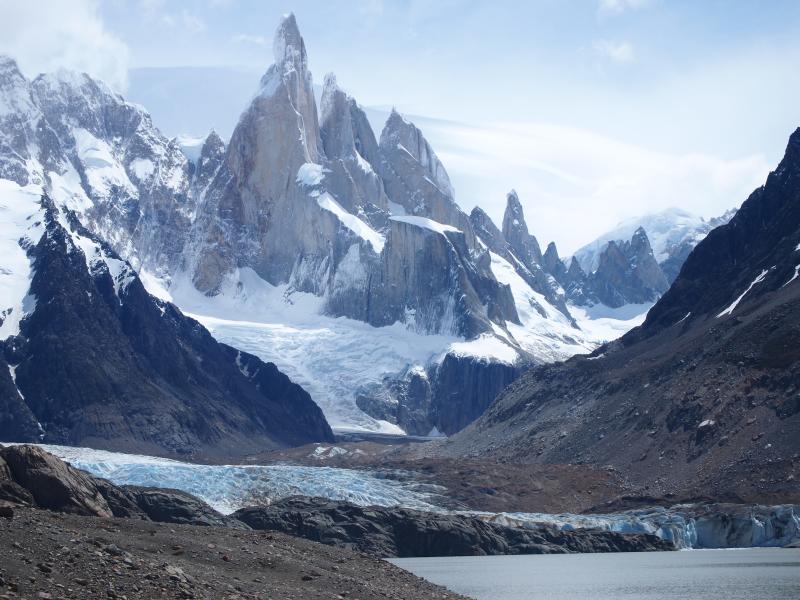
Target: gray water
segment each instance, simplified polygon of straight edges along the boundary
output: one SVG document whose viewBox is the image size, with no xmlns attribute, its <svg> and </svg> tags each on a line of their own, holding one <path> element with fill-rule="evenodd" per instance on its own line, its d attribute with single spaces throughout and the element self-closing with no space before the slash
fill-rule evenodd
<svg viewBox="0 0 800 600">
<path fill-rule="evenodd" d="M 800 549 L 756 548 L 724 550 L 700 550 L 673 552 L 551 555 L 391 559 L 391 562 L 432 582 L 478 600 L 687 600 L 800 600 Z"/>
</svg>

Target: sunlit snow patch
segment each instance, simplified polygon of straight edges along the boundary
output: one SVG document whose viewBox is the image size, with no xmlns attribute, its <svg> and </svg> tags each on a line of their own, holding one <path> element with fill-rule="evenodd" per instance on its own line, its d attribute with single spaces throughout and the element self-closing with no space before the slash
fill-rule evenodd
<svg viewBox="0 0 800 600">
<path fill-rule="evenodd" d="M 42 189 L 37 186 L 22 187 L 11 181 L 0 179 L 0 252 L 4 258 L 0 270 L 0 316 L 2 320 L 0 327 L 0 340 L 19 334 L 20 320 L 35 309 L 35 297 L 28 294 L 33 276 L 33 266 L 25 249 L 37 244 L 44 231 L 42 220 L 44 212 L 40 204 Z"/>
<path fill-rule="evenodd" d="M 217 339 L 275 364 L 294 381 L 304 387 L 319 406 L 334 429 L 403 434 L 402 430 L 395 425 L 369 417 L 356 406 L 354 392 L 362 385 L 381 382 L 383 377 L 396 374 L 409 366 L 424 365 L 439 355 L 444 347 L 459 340 L 454 336 L 418 334 L 401 323 L 378 328 L 357 320 L 323 315 L 324 298 L 291 290 L 287 285 L 271 286 L 250 269 L 244 268 L 238 271 L 235 278 L 216 297 L 208 297 L 197 291 L 188 278 L 173 281 L 168 291 L 181 309 L 207 327 Z M 142 283 L 164 295 L 153 277 Z"/>
<path fill-rule="evenodd" d="M 744 297 L 754 286 L 764 280 L 768 272 L 769 271 L 765 269 L 755 278 L 744 292 L 738 297 L 725 309 L 718 314 L 717 318 L 732 314 L 732 313 Z"/>
</svg>

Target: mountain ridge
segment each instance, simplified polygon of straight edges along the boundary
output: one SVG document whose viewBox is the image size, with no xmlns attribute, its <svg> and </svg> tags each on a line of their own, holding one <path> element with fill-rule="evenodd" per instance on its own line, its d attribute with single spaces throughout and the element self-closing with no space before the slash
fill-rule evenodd
<svg viewBox="0 0 800 600">
<path fill-rule="evenodd" d="M 753 192 L 730 222 L 712 231 L 691 253 L 674 283 L 649 313 L 643 325 L 595 351 L 592 355 L 531 369 L 499 396 L 486 413 L 462 432 L 431 450 L 451 457 L 489 453 L 497 459 L 528 462 L 568 462 L 612 465 L 648 494 L 683 495 L 709 493 L 715 497 L 751 501 L 761 498 L 797 499 L 795 476 L 800 425 L 798 331 L 796 325 L 800 308 L 800 287 L 795 283 L 800 254 L 800 128 L 790 138 L 784 158 L 762 186 Z"/>
</svg>

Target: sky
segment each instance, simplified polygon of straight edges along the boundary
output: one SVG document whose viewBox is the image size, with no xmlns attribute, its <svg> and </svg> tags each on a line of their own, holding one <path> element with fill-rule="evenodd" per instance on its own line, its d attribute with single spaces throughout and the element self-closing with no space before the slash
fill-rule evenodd
<svg viewBox="0 0 800 600">
<path fill-rule="evenodd" d="M 517 189 L 531 230 L 543 244 L 555 239 L 564 256 L 629 217 L 677 206 L 709 218 L 741 203 L 779 161 L 789 135 L 800 123 L 800 1 L 543 0 L 512 1 L 444 0 L 255 1 L 237 0 L 70 0 L 0 0 L 0 52 L 14 56 L 28 77 L 60 67 L 82 70 L 105 80 L 127 97 L 146 106 L 165 134 L 203 134 L 212 127 L 228 134 L 272 60 L 271 37 L 283 13 L 294 12 L 307 46 L 310 67 L 318 84 L 330 70 L 376 121 L 392 106 L 413 118 L 431 142 L 453 179 L 457 201 L 467 210 L 479 204 L 499 223 L 508 189 Z"/>
</svg>

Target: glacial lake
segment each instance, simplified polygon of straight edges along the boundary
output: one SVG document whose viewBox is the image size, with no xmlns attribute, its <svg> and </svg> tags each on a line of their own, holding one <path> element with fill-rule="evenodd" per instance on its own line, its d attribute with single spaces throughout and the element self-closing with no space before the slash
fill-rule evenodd
<svg viewBox="0 0 800 600">
<path fill-rule="evenodd" d="M 392 563 L 432 582 L 477 600 L 720 600 L 800 600 L 800 549 L 756 548 L 752 549 L 701 550 L 670 552 L 508 556 L 391 559 Z"/>
</svg>

